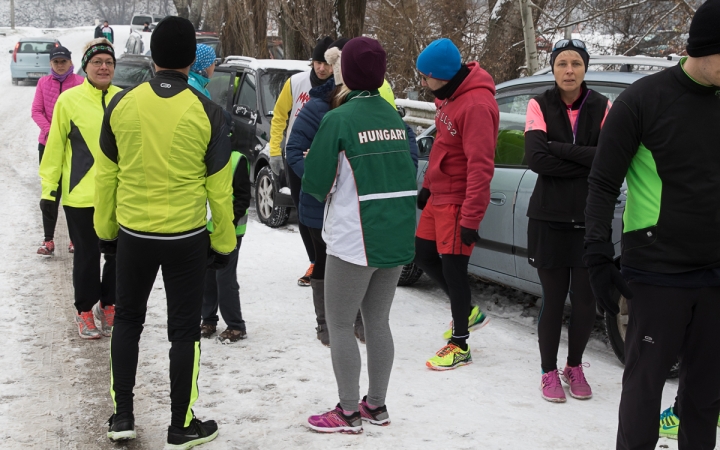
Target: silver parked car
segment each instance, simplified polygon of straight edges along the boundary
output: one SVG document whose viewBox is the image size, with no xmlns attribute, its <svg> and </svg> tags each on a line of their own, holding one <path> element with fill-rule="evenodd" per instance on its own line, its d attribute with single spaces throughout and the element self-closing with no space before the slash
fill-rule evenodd
<svg viewBox="0 0 720 450">
<path fill-rule="evenodd" d="M 491 184 L 490 202 L 479 230 L 481 239 L 477 244 L 469 261 L 469 272 L 488 280 L 538 296 L 542 296 L 542 290 L 536 269 L 529 264 L 527 249 L 528 206 L 538 175 L 529 169 L 525 160 L 524 141 L 525 118 L 527 106 L 531 99 L 554 86 L 553 74 L 543 74 L 512 80 L 496 86 L 496 99 L 499 105 L 500 117 L 498 142 L 495 155 L 495 172 Z M 586 74 L 585 80 L 589 88 L 601 93 L 613 101 L 628 86 L 649 72 L 631 72 L 591 71 Z M 606 317 L 606 329 L 611 346 L 620 361 L 624 363 L 624 341 L 628 320 L 627 302 L 618 294 L 621 313 L 614 317 Z M 423 180 L 435 135 L 434 124 L 418 136 L 419 158 L 417 182 L 420 190 Z M 626 199 L 626 185 L 623 185 L 616 206 L 613 222 L 613 241 L 619 263 L 622 216 Z M 399 285 L 409 285 L 415 282 L 423 272 L 413 264 L 404 267 Z M 662 68 L 674 65 L 678 62 L 654 58 Z"/>
<path fill-rule="evenodd" d="M 22 38 L 9 53 L 12 53 L 11 66 L 11 70 L 12 84 L 17 85 L 19 81 L 26 80 L 36 80 L 51 73 L 49 55 L 51 50 L 56 47 L 60 46 L 60 42 L 55 38 L 38 37 L 36 38 Z"/>
</svg>

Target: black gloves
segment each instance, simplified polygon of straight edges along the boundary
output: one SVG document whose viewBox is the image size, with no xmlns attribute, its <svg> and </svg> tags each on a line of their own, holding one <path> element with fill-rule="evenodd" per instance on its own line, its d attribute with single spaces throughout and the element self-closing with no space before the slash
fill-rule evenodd
<svg viewBox="0 0 720 450">
<path fill-rule="evenodd" d="M 477 230 L 466 228 L 461 226 L 461 240 L 464 245 L 469 246 L 479 241 L 480 239 L 479 235 Z"/>
<path fill-rule="evenodd" d="M 615 316 L 619 313 L 619 309 L 615 292 L 615 288 L 627 299 L 631 299 L 633 294 L 617 268 L 613 262 L 614 250 L 612 243 L 608 242 L 592 243 L 587 245 L 585 254 L 583 260 L 588 267 L 589 275 L 589 279 L 593 293 L 600 307 L 611 316 Z"/>
<path fill-rule="evenodd" d="M 423 187 L 419 192 L 417 198 L 417 205 L 418 209 L 422 210 L 424 209 L 431 194 L 429 190 L 429 189 Z"/>
<path fill-rule="evenodd" d="M 100 252 L 108 256 L 112 256 L 116 255 L 117 249 L 117 239 L 110 241 L 100 239 L 99 242 L 99 246 Z"/>
<path fill-rule="evenodd" d="M 217 270 L 225 268 L 230 262 L 230 254 L 222 254 L 217 252 L 211 247 L 209 251 L 209 259 L 207 269 Z"/>
</svg>

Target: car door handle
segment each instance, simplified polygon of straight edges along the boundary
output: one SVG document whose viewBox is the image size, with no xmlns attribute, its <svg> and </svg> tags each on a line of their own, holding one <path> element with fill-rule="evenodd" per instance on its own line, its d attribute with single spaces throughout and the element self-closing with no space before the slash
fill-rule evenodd
<svg viewBox="0 0 720 450">
<path fill-rule="evenodd" d="M 501 193 L 491 193 L 490 199 L 490 203 L 494 205 L 501 206 L 505 204 L 507 198 L 505 194 Z"/>
</svg>

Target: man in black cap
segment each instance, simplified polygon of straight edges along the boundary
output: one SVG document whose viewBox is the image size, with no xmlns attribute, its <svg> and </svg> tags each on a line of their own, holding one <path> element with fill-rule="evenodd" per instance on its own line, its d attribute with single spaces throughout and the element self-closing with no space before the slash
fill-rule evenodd
<svg viewBox="0 0 720 450">
<path fill-rule="evenodd" d="M 585 261 L 589 269 L 590 281 L 599 305 L 612 315 L 619 313 L 616 288 L 627 298 L 629 317 L 625 343 L 625 363 L 617 440 L 617 449 L 654 449 L 658 440 L 657 415 L 661 408 L 662 392 L 667 374 L 679 356 L 681 360 L 678 399 L 682 422 L 679 432 L 679 449 L 710 449 L 715 447 L 717 421 L 720 410 L 720 278 L 720 154 L 717 150 L 720 137 L 720 0 L 709 0 L 697 10 L 690 27 L 686 56 L 677 66 L 638 80 L 617 98 L 605 121 L 590 174 L 586 214 Z M 626 177 L 628 187 L 622 234 L 622 248 L 619 271 L 614 262 L 611 224 L 621 186 Z"/>
<path fill-rule="evenodd" d="M 271 124 L 271 136 L 269 146 L 270 161 L 272 170 L 276 177 L 279 177 L 285 168 L 283 153 L 281 143 L 285 137 L 289 137 L 295 120 L 299 112 L 310 98 L 309 93 L 310 89 L 324 84 L 333 74 L 332 65 L 328 64 L 324 56 L 325 52 L 335 40 L 328 36 L 319 40 L 312 54 L 312 67 L 310 71 L 297 73 L 288 79 L 278 97 L 273 110 L 273 116 Z M 310 267 L 303 276 L 298 279 L 298 286 L 310 286 L 310 279 L 315 259 L 314 249 L 308 228 L 299 222 L 299 229 L 310 263 Z M 292 199 L 297 210 L 301 186 L 301 179 L 290 169 L 288 174 Z"/>
<path fill-rule="evenodd" d="M 207 268 L 222 269 L 236 245 L 232 200 L 230 149 L 227 125 L 221 108 L 187 84 L 189 71 L 196 54 L 195 31 L 190 21 L 177 17 L 167 17 L 158 24 L 152 36 L 150 45 L 157 73 L 153 79 L 118 94 L 107 107 L 100 137 L 101 151 L 97 157 L 94 223 L 105 254 L 117 254 L 117 302 L 111 345 L 111 392 L 114 403 L 114 413 L 109 421 L 108 437 L 114 441 L 134 438 L 133 393 L 138 360 L 138 344 L 143 328 L 149 296 L 158 271 L 161 267 L 167 299 L 170 372 L 171 423 L 168 432 L 166 448 L 188 448 L 213 440 L 218 434 L 217 422 L 196 420 L 192 408 L 198 396 L 197 382 L 200 364 L 200 324 L 205 272 Z M 209 202 L 214 229 L 209 237 L 206 227 L 206 206 Z"/>
</svg>

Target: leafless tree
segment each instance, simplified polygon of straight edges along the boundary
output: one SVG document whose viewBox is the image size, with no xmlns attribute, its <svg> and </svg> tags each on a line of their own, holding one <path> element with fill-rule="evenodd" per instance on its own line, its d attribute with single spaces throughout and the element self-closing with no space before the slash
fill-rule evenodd
<svg viewBox="0 0 720 450">
<path fill-rule="evenodd" d="M 263 0 L 223 0 L 223 16 L 224 24 L 221 31 L 221 40 L 224 54 L 242 55 L 260 58 L 268 57 L 266 37 L 267 33 L 267 2 Z"/>
<path fill-rule="evenodd" d="M 335 0 L 334 5 L 335 21 L 337 25 L 336 33 L 339 38 L 340 36 L 350 38 L 362 36 L 364 28 L 366 13 L 366 8 L 367 0 Z"/>
<path fill-rule="evenodd" d="M 93 5 L 95 6 L 103 19 L 108 21 L 111 24 L 128 24 L 130 21 L 135 11 L 136 4 L 136 0 L 92 0 Z M 55 3 L 51 0 L 42 0 L 48 3 Z"/>
</svg>

